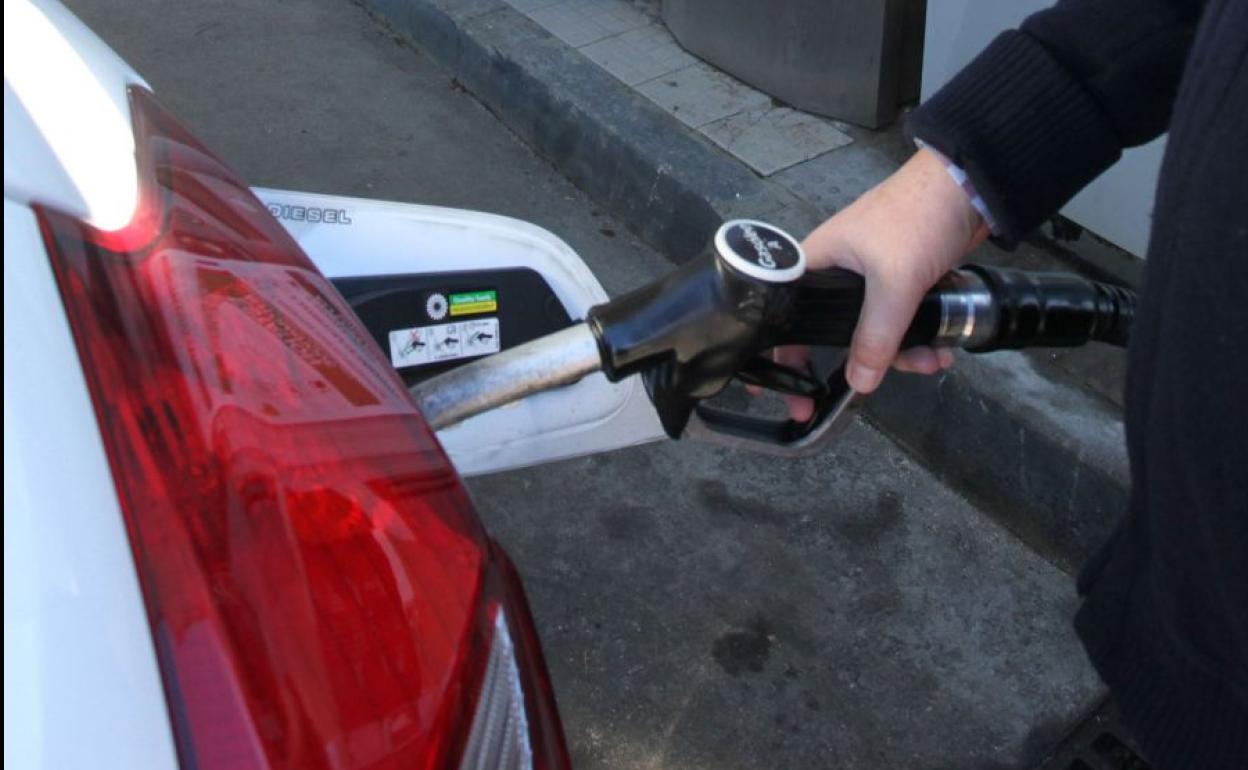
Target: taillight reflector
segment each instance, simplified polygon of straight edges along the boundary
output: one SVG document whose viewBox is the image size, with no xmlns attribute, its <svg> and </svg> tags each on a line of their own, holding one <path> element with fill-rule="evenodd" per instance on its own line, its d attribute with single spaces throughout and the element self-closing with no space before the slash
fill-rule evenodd
<svg viewBox="0 0 1248 770">
<path fill-rule="evenodd" d="M 129 227 L 102 233 L 58 212 L 39 210 L 41 223 L 96 409 L 135 555 L 183 764 L 187 767 L 409 768 L 453 766 L 467 740 L 500 606 L 515 589 L 496 561 L 452 467 L 395 376 L 349 309 L 249 190 L 141 89 L 131 89 L 142 188 L 140 208 Z M 556 721 L 539 732 L 539 766 L 563 765 L 567 758 Z M 544 720 L 555 719 L 548 691 L 529 694 Z M 547 688 L 539 651 L 526 650 L 536 668 L 533 690 Z"/>
</svg>

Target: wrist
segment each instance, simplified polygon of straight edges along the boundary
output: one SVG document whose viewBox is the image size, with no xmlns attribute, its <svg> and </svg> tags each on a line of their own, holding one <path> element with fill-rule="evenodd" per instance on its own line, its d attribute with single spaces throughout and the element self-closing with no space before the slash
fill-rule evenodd
<svg viewBox="0 0 1248 770">
<path fill-rule="evenodd" d="M 997 224 L 987 204 L 964 169 L 938 150 L 930 146 L 920 138 L 915 137 L 914 141 L 920 152 L 928 153 L 936 157 L 942 164 L 947 174 L 960 189 L 970 204 L 980 216 L 981 223 L 977 228 L 973 240 L 976 245 L 991 235 L 999 233 Z"/>
<path fill-rule="evenodd" d="M 942 231 L 950 233 L 950 239 L 961 245 L 963 254 L 981 243 L 991 232 L 991 223 L 984 210 L 975 205 L 973 190 L 963 174 L 959 177 L 951 168 L 951 163 L 939 152 L 920 144 L 919 149 L 902 169 L 914 176 L 913 187 L 922 198 L 919 209 L 937 221 L 937 225 Z"/>
</svg>

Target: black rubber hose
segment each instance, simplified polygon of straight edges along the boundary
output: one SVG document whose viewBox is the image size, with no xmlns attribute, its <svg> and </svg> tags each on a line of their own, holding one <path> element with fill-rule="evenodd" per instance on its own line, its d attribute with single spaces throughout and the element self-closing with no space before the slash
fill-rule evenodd
<svg viewBox="0 0 1248 770">
<path fill-rule="evenodd" d="M 1126 346 L 1134 316 L 1136 297 L 1135 291 L 1063 273 L 1036 273 L 970 264 L 960 269 L 978 276 L 993 299 L 985 317 L 975 319 L 978 324 L 991 324 L 992 334 L 983 342 L 966 348 L 972 352 L 1039 347 L 1075 347 L 1094 340 L 1117 346 Z M 775 344 L 800 344 L 843 347 L 850 344 L 863 303 L 865 286 L 862 276 L 844 269 L 808 273 L 798 284 L 787 321 L 774 331 L 770 340 Z M 937 338 L 942 322 L 942 305 L 952 290 L 946 281 L 926 294 L 901 344 L 902 349 L 931 343 Z"/>
<path fill-rule="evenodd" d="M 1072 274 L 1030 272 L 971 265 L 963 268 L 981 277 L 992 295 L 997 315 L 995 333 L 987 343 L 967 349 L 975 352 L 1036 347 L 1075 347 L 1094 340 L 1118 346 L 1126 346 L 1134 317 L 1136 294 L 1132 290 L 1086 279 Z"/>
</svg>

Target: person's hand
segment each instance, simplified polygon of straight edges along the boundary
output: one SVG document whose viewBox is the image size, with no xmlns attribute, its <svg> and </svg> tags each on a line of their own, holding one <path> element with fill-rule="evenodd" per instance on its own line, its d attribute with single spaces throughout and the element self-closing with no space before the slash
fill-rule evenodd
<svg viewBox="0 0 1248 770">
<path fill-rule="evenodd" d="M 890 364 L 901 370 L 931 374 L 952 365 L 953 353 L 947 349 L 913 348 L 898 355 L 899 344 L 926 291 L 988 235 L 983 220 L 935 153 L 922 148 L 897 172 L 811 232 L 803 243 L 811 271 L 840 266 L 865 276 L 865 299 L 848 357 L 847 378 L 853 390 L 867 394 L 877 388 Z M 801 348 L 781 348 L 773 354 L 779 364 L 804 367 L 807 353 Z M 809 399 L 786 397 L 793 420 L 808 420 L 813 407 Z"/>
</svg>

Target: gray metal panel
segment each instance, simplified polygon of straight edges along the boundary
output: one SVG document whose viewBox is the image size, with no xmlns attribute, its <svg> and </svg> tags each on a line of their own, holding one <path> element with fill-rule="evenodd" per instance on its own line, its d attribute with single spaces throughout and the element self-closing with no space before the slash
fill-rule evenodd
<svg viewBox="0 0 1248 770">
<path fill-rule="evenodd" d="M 917 67 L 917 56 L 904 51 L 922 40 L 923 1 L 919 0 L 781 0 L 762 4 L 754 0 L 663 0 L 663 18 L 677 39 L 690 51 L 744 81 L 796 107 L 871 127 L 885 125 L 895 118 L 904 83 L 913 94 L 914 74 L 901 72 L 908 62 L 911 71 Z"/>
</svg>

